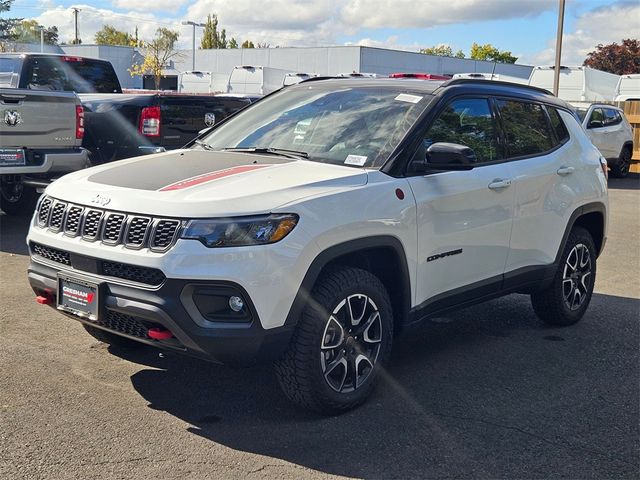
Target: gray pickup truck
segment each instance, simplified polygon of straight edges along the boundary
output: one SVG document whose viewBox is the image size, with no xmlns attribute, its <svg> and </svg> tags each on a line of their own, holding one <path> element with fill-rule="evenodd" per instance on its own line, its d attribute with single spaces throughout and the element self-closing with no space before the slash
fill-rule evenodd
<svg viewBox="0 0 640 480">
<path fill-rule="evenodd" d="M 84 111 L 76 94 L 67 92 L 39 91 L 11 88 L 0 88 L 0 207 L 6 214 L 13 215 L 32 214 L 37 198 L 37 189 L 45 186 L 56 178 L 70 172 L 85 168 L 88 164 L 87 151 L 81 147 L 84 131 Z"/>
</svg>

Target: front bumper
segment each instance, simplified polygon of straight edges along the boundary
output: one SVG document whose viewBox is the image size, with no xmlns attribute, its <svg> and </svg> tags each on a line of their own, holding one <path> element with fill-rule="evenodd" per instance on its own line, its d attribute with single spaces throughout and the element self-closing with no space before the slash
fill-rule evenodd
<svg viewBox="0 0 640 480">
<path fill-rule="evenodd" d="M 285 326 L 268 329 L 263 328 L 251 299 L 241 286 L 228 282 L 180 279 L 166 279 L 158 289 L 148 289 L 112 282 L 103 277 L 78 271 L 74 276 L 101 284 L 101 311 L 97 322 L 71 314 L 64 314 L 84 323 L 147 344 L 187 354 L 219 363 L 234 365 L 245 365 L 274 360 L 283 353 L 290 340 L 293 328 Z M 249 322 L 236 323 L 224 322 L 204 322 L 190 298 L 193 290 L 200 287 L 230 289 L 241 293 L 252 318 Z M 54 308 L 58 287 L 58 272 L 70 273 L 65 270 L 32 259 L 28 271 L 28 279 L 36 295 L 43 295 L 52 299 Z M 150 327 L 170 330 L 174 337 L 167 340 L 153 340 L 146 333 Z"/>
</svg>

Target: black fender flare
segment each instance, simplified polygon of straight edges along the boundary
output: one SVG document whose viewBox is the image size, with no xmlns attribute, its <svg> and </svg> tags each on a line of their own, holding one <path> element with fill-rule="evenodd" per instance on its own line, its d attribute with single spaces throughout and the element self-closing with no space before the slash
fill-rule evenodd
<svg viewBox="0 0 640 480">
<path fill-rule="evenodd" d="M 603 218 L 603 236 L 600 248 L 597 253 L 598 257 L 603 250 L 606 240 L 605 230 L 607 218 L 607 211 L 604 203 L 600 202 L 590 202 L 579 207 L 571 214 L 557 252 L 553 265 L 559 265 L 561 255 L 564 250 L 568 237 L 576 222 L 581 216 L 591 213 L 600 213 Z"/>
<path fill-rule="evenodd" d="M 411 284 L 408 265 L 404 247 L 399 239 L 390 235 L 377 235 L 350 240 L 330 247 L 319 253 L 309 266 L 286 318 L 284 326 L 289 327 L 294 327 L 310 297 L 313 287 L 324 268 L 336 259 L 345 255 L 378 248 L 390 248 L 394 250 L 399 260 L 398 265 L 400 271 L 401 281 L 400 290 L 402 298 L 402 312 L 393 312 L 396 316 L 395 321 L 399 326 L 405 325 L 411 308 Z"/>
</svg>

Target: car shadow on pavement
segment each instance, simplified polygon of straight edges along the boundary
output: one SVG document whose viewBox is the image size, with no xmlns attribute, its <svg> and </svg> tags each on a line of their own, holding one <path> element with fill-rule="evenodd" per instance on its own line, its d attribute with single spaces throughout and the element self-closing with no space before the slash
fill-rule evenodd
<svg viewBox="0 0 640 480">
<path fill-rule="evenodd" d="M 270 368 L 233 369 L 147 348 L 133 351 L 111 350 L 114 354 L 155 369 L 142 369 L 130 378 L 134 387 L 149 403 L 149 408 L 164 411 L 188 423 L 190 432 L 233 449 L 276 458 L 325 473 L 368 478 L 486 477 L 633 477 L 640 467 L 637 452 L 640 435 L 637 380 L 640 376 L 637 345 L 640 300 L 595 294 L 585 320 L 569 328 L 545 327 L 535 316 L 525 295 L 512 295 L 434 320 L 396 339 L 394 354 L 376 391 L 364 406 L 339 416 L 324 417 L 298 409 L 285 399 Z"/>
<path fill-rule="evenodd" d="M 633 190 L 640 190 L 640 174 L 636 173 L 629 173 L 626 177 L 621 179 L 617 178 L 610 177 L 608 181 L 608 189 Z"/>
<path fill-rule="evenodd" d="M 28 251 L 26 243 L 26 237 L 28 232 L 31 216 L 11 216 L 0 213 L 0 252 L 22 255 L 27 255 Z"/>
</svg>

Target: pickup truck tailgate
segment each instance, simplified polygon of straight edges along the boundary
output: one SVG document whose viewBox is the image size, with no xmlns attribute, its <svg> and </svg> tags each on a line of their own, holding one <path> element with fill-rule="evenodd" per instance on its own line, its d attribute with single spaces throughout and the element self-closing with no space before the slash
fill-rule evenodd
<svg viewBox="0 0 640 480">
<path fill-rule="evenodd" d="M 76 138 L 76 106 L 80 102 L 74 93 L 29 90 L 28 92 L 15 89 L 0 89 L 0 147 L 5 148 L 9 147 L 50 148 L 69 148 L 81 145 L 81 140 Z"/>
</svg>

